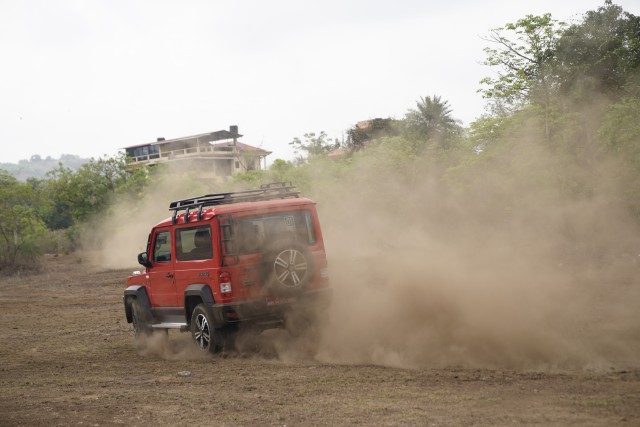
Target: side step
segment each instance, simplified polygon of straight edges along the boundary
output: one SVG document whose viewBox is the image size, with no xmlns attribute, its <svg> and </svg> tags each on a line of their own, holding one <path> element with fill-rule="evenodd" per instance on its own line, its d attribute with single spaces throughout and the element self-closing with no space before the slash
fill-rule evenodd
<svg viewBox="0 0 640 427">
<path fill-rule="evenodd" d="M 182 322 L 168 322 L 164 323 L 158 323 L 150 326 L 154 329 L 179 329 L 183 332 L 188 330 L 188 327 L 186 323 Z"/>
</svg>

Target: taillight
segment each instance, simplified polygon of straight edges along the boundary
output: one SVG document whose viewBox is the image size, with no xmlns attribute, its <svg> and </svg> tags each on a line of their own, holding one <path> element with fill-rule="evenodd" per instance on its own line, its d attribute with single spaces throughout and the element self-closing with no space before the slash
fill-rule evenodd
<svg viewBox="0 0 640 427">
<path fill-rule="evenodd" d="M 232 289 L 231 278 L 231 276 L 229 272 L 220 272 L 219 277 L 219 287 L 220 291 L 222 294 L 226 294 L 231 293 Z"/>
</svg>

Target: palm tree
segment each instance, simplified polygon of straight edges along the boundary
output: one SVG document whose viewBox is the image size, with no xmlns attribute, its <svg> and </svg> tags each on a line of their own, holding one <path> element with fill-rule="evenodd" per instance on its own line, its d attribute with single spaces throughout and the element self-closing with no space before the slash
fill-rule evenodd
<svg viewBox="0 0 640 427">
<path fill-rule="evenodd" d="M 457 120 L 451 117 L 452 110 L 449 105 L 448 101 L 443 101 L 440 96 L 434 95 L 433 97 L 429 96 L 423 97 L 416 103 L 417 109 L 410 109 L 407 113 L 405 119 L 409 130 L 417 136 L 428 139 L 435 138 L 443 140 L 455 133 L 459 131 L 460 127 Z"/>
</svg>

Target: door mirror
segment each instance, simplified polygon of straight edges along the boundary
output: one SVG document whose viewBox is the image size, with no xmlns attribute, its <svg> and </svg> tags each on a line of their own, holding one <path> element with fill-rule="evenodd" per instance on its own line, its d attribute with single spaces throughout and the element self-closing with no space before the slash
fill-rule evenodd
<svg viewBox="0 0 640 427">
<path fill-rule="evenodd" d="M 145 267 L 149 268 L 153 266 L 152 265 L 148 258 L 148 254 L 145 252 L 143 252 L 138 254 L 138 263 Z"/>
</svg>

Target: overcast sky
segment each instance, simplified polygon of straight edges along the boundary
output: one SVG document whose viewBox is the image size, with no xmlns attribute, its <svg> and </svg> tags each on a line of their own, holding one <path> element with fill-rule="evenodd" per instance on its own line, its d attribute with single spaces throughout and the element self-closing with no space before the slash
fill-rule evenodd
<svg viewBox="0 0 640 427">
<path fill-rule="evenodd" d="M 420 96 L 438 94 L 451 103 L 455 117 L 467 124 L 483 112 L 483 101 L 477 92 L 478 82 L 489 70 L 481 64 L 485 42 L 479 37 L 491 29 L 529 14 L 549 12 L 561 20 L 578 19 L 583 12 L 603 4 L 598 0 L 482 1 L 354 0 L 132 1 L 36 1 L 0 0 L 0 162 L 15 162 L 34 154 L 58 156 L 67 152 L 85 157 L 115 154 L 120 147 L 152 141 L 159 137 L 172 138 L 222 129 L 237 123 L 246 142 L 275 152 L 269 159 L 293 157 L 288 142 L 308 131 L 324 130 L 331 136 L 339 136 L 357 121 L 377 117 L 402 117 Z M 617 0 L 626 10 L 640 15 L 640 0 Z"/>
</svg>

